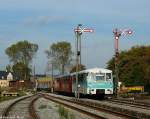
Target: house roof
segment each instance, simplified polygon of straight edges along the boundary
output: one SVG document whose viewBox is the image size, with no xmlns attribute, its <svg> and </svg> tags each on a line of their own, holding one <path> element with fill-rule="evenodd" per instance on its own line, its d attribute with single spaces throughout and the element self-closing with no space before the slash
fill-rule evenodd
<svg viewBox="0 0 150 119">
<path fill-rule="evenodd" d="M 0 71 L 0 79 L 7 79 L 8 72 L 4 71 Z"/>
</svg>

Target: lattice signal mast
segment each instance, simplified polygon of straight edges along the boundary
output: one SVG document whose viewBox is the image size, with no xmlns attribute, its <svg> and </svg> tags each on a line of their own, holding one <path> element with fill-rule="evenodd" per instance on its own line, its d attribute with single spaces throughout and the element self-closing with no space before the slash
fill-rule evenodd
<svg viewBox="0 0 150 119">
<path fill-rule="evenodd" d="M 114 29 L 113 31 L 115 43 L 115 93 L 117 97 L 118 92 L 118 88 L 119 76 L 119 71 L 118 66 L 119 62 L 118 64 L 119 50 L 119 40 L 120 36 L 123 36 L 130 35 L 134 32 L 130 29 L 123 29 L 125 30 Z"/>
<path fill-rule="evenodd" d="M 81 28 L 82 24 L 78 24 L 77 28 L 74 29 L 74 30 L 76 37 L 76 93 L 75 94 L 76 98 L 79 98 L 79 88 L 80 86 L 78 84 L 78 73 L 77 73 L 79 69 L 79 65 L 81 65 L 81 35 L 85 32 L 94 32 L 94 30 L 90 28 Z"/>
</svg>

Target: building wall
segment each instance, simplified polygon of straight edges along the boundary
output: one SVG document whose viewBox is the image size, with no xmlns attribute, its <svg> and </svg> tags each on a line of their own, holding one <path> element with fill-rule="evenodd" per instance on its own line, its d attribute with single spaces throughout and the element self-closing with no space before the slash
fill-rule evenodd
<svg viewBox="0 0 150 119">
<path fill-rule="evenodd" d="M 0 87 L 8 87 L 9 85 L 9 81 L 7 80 L 0 80 Z"/>
</svg>

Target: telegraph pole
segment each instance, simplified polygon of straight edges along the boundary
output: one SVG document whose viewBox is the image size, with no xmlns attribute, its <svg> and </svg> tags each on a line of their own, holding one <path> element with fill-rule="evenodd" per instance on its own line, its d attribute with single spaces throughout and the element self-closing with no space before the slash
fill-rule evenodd
<svg viewBox="0 0 150 119">
<path fill-rule="evenodd" d="M 115 91 L 114 89 L 115 95 L 117 98 L 118 96 L 118 89 L 119 75 L 119 66 L 118 68 L 119 62 L 119 40 L 120 36 L 125 35 L 131 35 L 132 34 L 132 30 L 128 29 L 121 30 L 115 29 L 113 31 L 115 43 L 115 85 L 114 83 L 115 87 Z"/>
<path fill-rule="evenodd" d="M 93 32 L 93 29 L 92 29 L 87 28 L 81 29 L 82 24 L 78 24 L 77 28 L 75 29 L 74 30 L 76 37 L 76 86 L 75 97 L 78 98 L 79 98 L 79 90 L 78 79 L 78 75 L 79 67 L 81 64 L 81 36 L 83 32 Z"/>
</svg>

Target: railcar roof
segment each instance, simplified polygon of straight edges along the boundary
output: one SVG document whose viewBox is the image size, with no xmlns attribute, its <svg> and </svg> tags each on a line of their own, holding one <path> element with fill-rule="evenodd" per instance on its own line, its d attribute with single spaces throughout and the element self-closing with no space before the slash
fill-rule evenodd
<svg viewBox="0 0 150 119">
<path fill-rule="evenodd" d="M 78 74 L 83 73 L 112 73 L 112 70 L 101 68 L 90 68 L 92 69 L 83 70 L 77 73 L 80 73 Z M 71 75 L 75 75 L 76 73 L 75 71 L 74 73 L 63 75 L 57 76 L 56 78 L 66 77 Z"/>
<path fill-rule="evenodd" d="M 90 68 L 92 69 L 83 70 L 78 73 L 101 73 L 99 72 L 104 73 L 112 73 L 112 71 L 107 69 L 101 68 Z M 74 73 L 73 72 L 73 74 L 74 74 Z"/>
</svg>

